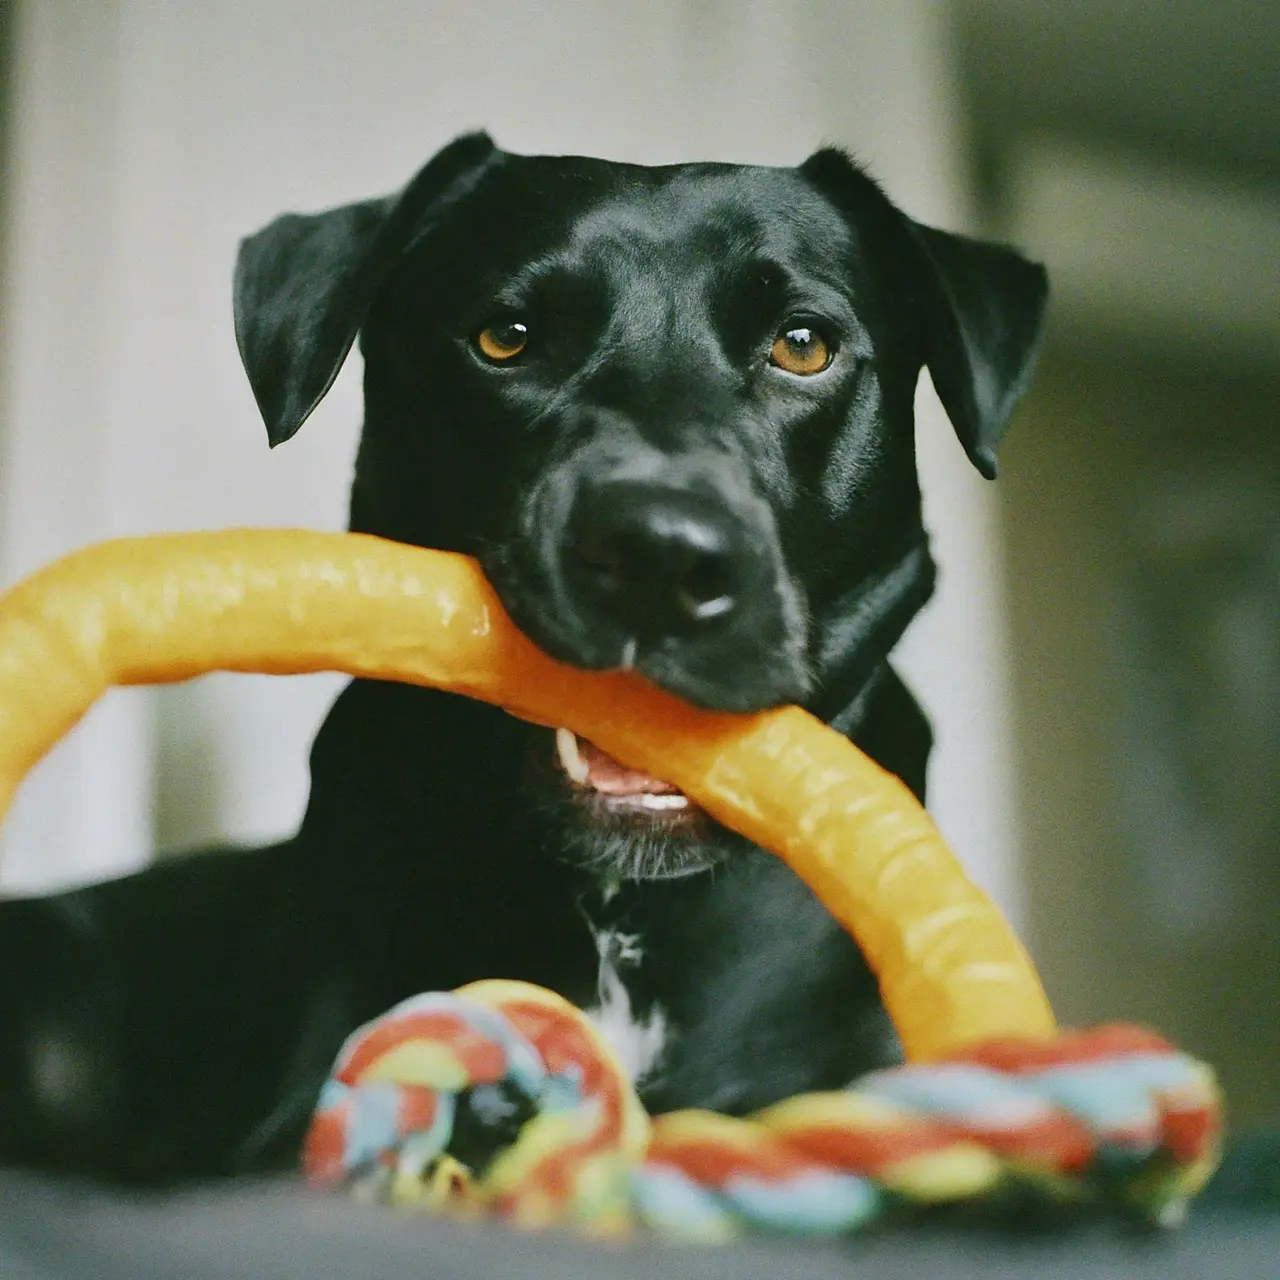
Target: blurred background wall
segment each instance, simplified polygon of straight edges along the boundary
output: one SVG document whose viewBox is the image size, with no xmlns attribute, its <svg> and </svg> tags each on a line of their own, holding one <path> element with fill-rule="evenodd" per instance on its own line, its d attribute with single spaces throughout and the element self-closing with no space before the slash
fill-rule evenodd
<svg viewBox="0 0 1280 1280">
<path fill-rule="evenodd" d="M 86 541 L 114 534 L 247 523 L 339 527 L 360 412 L 357 358 L 301 435 L 270 454 L 236 358 L 230 323 L 230 271 L 237 239 L 284 209 L 314 209 L 398 187 L 429 152 L 460 130 L 484 124 L 511 149 L 588 152 L 647 162 L 709 158 L 791 164 L 830 139 L 851 146 L 916 218 L 1006 236 L 1049 262 L 1055 293 L 1052 327 L 1036 388 L 1011 433 L 998 486 L 972 474 L 925 381 L 919 430 L 927 514 L 943 569 L 941 594 L 904 643 L 904 665 L 938 727 L 931 806 L 968 865 L 1026 928 L 1064 1016 L 1148 1018 L 1222 1063 L 1240 1115 L 1279 1109 L 1280 623 L 1280 9 L 1267 0 L 808 0 L 652 0 L 643 4 L 293 0 L 203 5 L 190 0 L 6 0 L 4 15 L 3 276 L 0 311 L 0 582 Z M 111 694 L 29 780 L 4 831 L 0 886 L 18 892 L 121 872 L 165 851 L 215 839 L 265 840 L 292 828 L 306 799 L 306 746 L 339 681 L 212 677 L 183 687 Z"/>
<path fill-rule="evenodd" d="M 1054 289 L 1051 330 L 1036 382 L 1008 443 L 998 495 L 1011 644 L 1019 863 L 1025 870 L 1029 938 L 1066 1020 L 1119 1016 L 1148 1021 L 1220 1063 L 1237 1120 L 1280 1115 L 1280 7 L 1267 0 L 1074 0 L 1069 4 L 965 0 L 954 11 L 974 188 L 986 227 L 1023 243 L 1048 261 Z"/>
</svg>

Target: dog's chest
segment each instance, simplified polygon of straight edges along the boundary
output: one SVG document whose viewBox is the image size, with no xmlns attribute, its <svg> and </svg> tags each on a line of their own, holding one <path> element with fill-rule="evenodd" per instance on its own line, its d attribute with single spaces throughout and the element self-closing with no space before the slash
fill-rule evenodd
<svg viewBox="0 0 1280 1280">
<path fill-rule="evenodd" d="M 640 935 L 613 928 L 592 926 L 598 957 L 598 968 L 595 1000 L 585 1012 L 613 1050 L 633 1085 L 642 1083 L 660 1067 L 671 1031 L 667 1014 L 657 1001 L 643 1002 L 634 991 L 635 982 L 645 961 L 644 943 Z"/>
</svg>

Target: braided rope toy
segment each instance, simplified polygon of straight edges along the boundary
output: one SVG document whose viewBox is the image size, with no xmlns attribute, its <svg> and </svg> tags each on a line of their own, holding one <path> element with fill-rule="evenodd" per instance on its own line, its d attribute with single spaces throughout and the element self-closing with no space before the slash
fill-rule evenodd
<svg viewBox="0 0 1280 1280">
<path fill-rule="evenodd" d="M 856 940 L 877 975 L 909 1065 L 868 1076 L 846 1092 L 797 1096 L 745 1120 L 689 1111 L 649 1120 L 608 1047 L 582 1013 L 552 993 L 521 983 L 488 982 L 407 1001 L 348 1040 L 320 1100 L 303 1159 L 314 1182 L 350 1184 L 370 1198 L 502 1216 L 530 1227 L 565 1222 L 602 1235 L 642 1226 L 686 1237 L 717 1240 L 749 1227 L 817 1233 L 848 1231 L 912 1206 L 989 1202 L 1029 1189 L 1051 1202 L 1110 1205 L 1171 1225 L 1216 1167 L 1221 1108 L 1212 1071 L 1147 1031 L 1123 1026 L 1060 1034 L 1028 955 L 995 906 L 970 882 L 910 791 L 841 736 L 795 707 L 742 716 L 696 710 L 629 673 L 576 671 L 543 655 L 512 624 L 474 561 L 361 535 L 243 530 L 122 540 L 75 552 L 0 596 L 0 814 L 27 771 L 109 686 L 177 681 L 215 670 L 296 673 L 324 670 L 429 685 L 491 701 L 530 721 L 569 727 L 626 764 L 665 777 L 715 818 L 782 857 Z M 460 1095 L 502 1101 L 501 1089 L 520 1095 L 535 1114 L 478 1175 L 447 1154 Z"/>
<path fill-rule="evenodd" d="M 1215 1163 L 1219 1100 L 1211 1071 L 1149 1031 L 1125 1025 L 1102 1026 L 1047 1042 L 990 1041 L 943 1061 L 874 1072 L 844 1091 L 796 1096 L 745 1119 L 698 1111 L 672 1112 L 648 1122 L 621 1068 L 583 1013 L 552 993 L 529 984 L 493 981 L 408 1000 L 350 1037 L 323 1092 L 304 1148 L 304 1169 L 316 1185 L 347 1185 L 362 1197 L 401 1206 L 495 1214 L 526 1227 L 569 1224 L 594 1234 L 615 1234 L 637 1226 L 685 1240 L 722 1241 L 751 1229 L 828 1236 L 939 1206 L 1110 1207 L 1159 1225 L 1176 1225 Z M 447 1155 L 459 1095 L 505 1083 L 535 1105 L 537 1113 L 479 1179 Z"/>
</svg>

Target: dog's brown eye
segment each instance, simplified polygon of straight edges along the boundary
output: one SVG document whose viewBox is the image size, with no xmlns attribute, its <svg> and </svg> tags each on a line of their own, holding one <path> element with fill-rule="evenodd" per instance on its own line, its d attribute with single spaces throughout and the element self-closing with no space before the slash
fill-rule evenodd
<svg viewBox="0 0 1280 1280">
<path fill-rule="evenodd" d="M 793 374 L 807 376 L 821 372 L 829 366 L 832 356 L 831 348 L 825 338 L 815 329 L 801 325 L 789 329 L 779 334 L 772 345 L 769 361 L 775 366 Z"/>
<path fill-rule="evenodd" d="M 486 327 L 478 336 L 477 343 L 481 352 L 487 359 L 500 362 L 511 359 L 523 351 L 528 341 L 528 327 L 520 322 L 507 322 Z"/>
</svg>

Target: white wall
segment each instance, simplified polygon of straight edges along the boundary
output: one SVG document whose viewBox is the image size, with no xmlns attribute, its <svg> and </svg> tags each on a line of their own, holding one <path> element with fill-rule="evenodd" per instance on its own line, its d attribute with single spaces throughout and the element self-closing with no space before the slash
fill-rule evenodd
<svg viewBox="0 0 1280 1280">
<path fill-rule="evenodd" d="M 433 149 L 461 130 L 484 124 L 513 150 L 581 151 L 650 162 L 697 158 L 793 163 L 823 140 L 850 144 L 915 215 L 956 226 L 964 220 L 960 137 L 939 0 L 815 0 L 802 4 L 659 0 L 640 5 L 261 0 L 256 4 L 102 0 L 58 4 L 18 3 L 16 111 L 0 449 L 0 572 L 6 582 L 62 550 L 111 533 L 249 523 L 339 527 L 359 415 L 357 370 L 352 366 L 296 441 L 270 455 L 235 355 L 228 305 L 235 240 L 285 208 L 311 209 L 396 188 Z M 27 887 L 109 873 L 148 857 L 156 830 L 164 846 L 223 835 L 258 840 L 290 829 L 305 801 L 305 747 L 336 683 L 217 677 L 182 688 L 111 695 L 41 767 L 22 793 L 7 830 L 4 883 Z M 1016 906 L 1008 814 L 1003 637 L 989 495 L 967 465 L 930 393 L 924 395 L 920 429 L 929 519 L 940 540 L 945 585 L 937 604 L 907 639 L 907 663 L 936 720 L 941 748 L 933 779 L 936 813 L 982 880 Z"/>
</svg>

